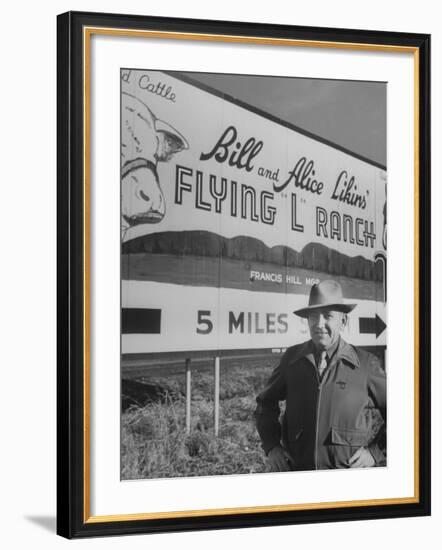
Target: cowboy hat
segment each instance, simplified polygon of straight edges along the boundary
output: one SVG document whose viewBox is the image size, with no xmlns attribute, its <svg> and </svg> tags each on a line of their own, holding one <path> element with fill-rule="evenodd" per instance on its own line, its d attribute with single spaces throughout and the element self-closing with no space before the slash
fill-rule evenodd
<svg viewBox="0 0 442 550">
<path fill-rule="evenodd" d="M 340 284 L 333 280 L 326 280 L 314 285 L 311 288 L 308 306 L 295 311 L 293 312 L 297 315 L 304 318 L 308 317 L 310 312 L 319 309 L 325 308 L 348 313 L 354 309 L 357 304 L 350 304 L 344 303 L 343 298 L 342 288 Z"/>
</svg>

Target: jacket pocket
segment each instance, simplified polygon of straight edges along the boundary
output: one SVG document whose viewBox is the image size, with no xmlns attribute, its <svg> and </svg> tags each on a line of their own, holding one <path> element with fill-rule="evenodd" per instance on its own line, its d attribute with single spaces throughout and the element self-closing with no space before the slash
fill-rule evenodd
<svg viewBox="0 0 442 550">
<path fill-rule="evenodd" d="M 367 432 L 360 430 L 352 430 L 332 427 L 331 432 L 331 440 L 332 444 L 337 445 L 345 445 L 354 447 L 367 446 Z"/>
</svg>

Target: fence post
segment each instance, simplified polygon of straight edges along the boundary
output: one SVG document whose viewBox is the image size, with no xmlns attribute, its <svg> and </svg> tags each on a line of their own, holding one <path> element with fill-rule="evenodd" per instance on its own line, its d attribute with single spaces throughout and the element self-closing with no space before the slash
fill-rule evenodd
<svg viewBox="0 0 442 550">
<path fill-rule="evenodd" d="M 214 406 L 214 428 L 215 436 L 218 436 L 219 428 L 219 402 L 220 380 L 220 359 L 217 355 L 215 358 L 214 368 L 215 366 L 215 373 Z"/>
<path fill-rule="evenodd" d="M 191 421 L 191 368 L 190 366 L 191 362 L 190 358 L 186 358 L 185 362 L 186 378 L 186 433 L 190 435 Z"/>
</svg>

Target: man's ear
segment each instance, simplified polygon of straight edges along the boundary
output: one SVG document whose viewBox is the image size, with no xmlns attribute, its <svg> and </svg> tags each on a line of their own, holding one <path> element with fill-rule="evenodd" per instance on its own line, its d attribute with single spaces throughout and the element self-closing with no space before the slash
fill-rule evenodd
<svg viewBox="0 0 442 550">
<path fill-rule="evenodd" d="M 347 326 L 348 320 L 348 315 L 346 313 L 342 313 L 342 329 L 343 329 Z"/>
</svg>

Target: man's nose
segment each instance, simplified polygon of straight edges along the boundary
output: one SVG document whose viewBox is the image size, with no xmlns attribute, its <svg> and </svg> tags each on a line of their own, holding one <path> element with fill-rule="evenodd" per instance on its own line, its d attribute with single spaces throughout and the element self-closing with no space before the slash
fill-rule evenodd
<svg viewBox="0 0 442 550">
<path fill-rule="evenodd" d="M 317 318 L 317 323 L 315 324 L 319 327 L 321 327 L 325 326 L 325 318 L 323 314 L 319 314 Z"/>
</svg>

